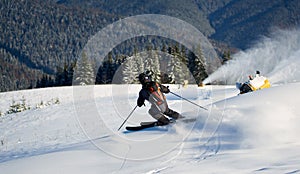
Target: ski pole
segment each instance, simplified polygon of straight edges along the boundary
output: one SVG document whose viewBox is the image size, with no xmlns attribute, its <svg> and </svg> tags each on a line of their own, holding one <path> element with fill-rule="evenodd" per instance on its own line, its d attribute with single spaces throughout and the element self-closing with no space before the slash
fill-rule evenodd
<svg viewBox="0 0 300 174">
<path fill-rule="evenodd" d="M 193 102 L 177 94 L 170 91 L 170 93 L 171 93 L 176 96 L 189 102 L 205 110 L 209 110 L 208 109 Z"/>
<path fill-rule="evenodd" d="M 118 130 L 118 132 L 121 128 L 129 118 L 135 110 L 137 107 L 137 105 L 136 105 L 129 115 L 127 117 L 123 123 L 121 125 Z"/>
</svg>

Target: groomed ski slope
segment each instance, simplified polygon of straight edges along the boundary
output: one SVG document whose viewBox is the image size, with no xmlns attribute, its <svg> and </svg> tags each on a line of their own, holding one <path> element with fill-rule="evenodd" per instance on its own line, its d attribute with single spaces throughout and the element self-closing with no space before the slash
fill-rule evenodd
<svg viewBox="0 0 300 174">
<path fill-rule="evenodd" d="M 136 104 L 136 100 L 140 85 L 112 85 L 52 88 L 0 93 L 0 110 L 3 114 L 13 102 L 17 102 L 24 98 L 31 109 L 20 113 L 5 115 L 0 118 L 0 171 L 4 174 L 39 174 L 70 173 L 74 174 L 111 173 L 173 173 L 290 173 L 300 173 L 300 144 L 299 135 L 300 111 L 299 104 L 300 82 L 274 86 L 268 89 L 237 96 L 238 92 L 233 86 L 206 86 L 201 88 L 191 85 L 187 88 L 183 88 L 176 85 L 170 85 L 170 90 L 192 101 L 208 108 L 208 112 L 170 94 L 166 94 L 170 108 L 180 112 L 188 118 L 197 118 L 196 122 L 183 123 L 179 121 L 175 124 L 164 127 L 158 127 L 136 132 L 125 131 L 125 125 L 136 125 L 143 121 L 151 121 L 152 119 L 147 113 L 150 106 L 147 102 L 145 107 L 138 108 L 120 131 L 116 131 Z M 52 103 L 43 107 L 34 107 L 40 103 L 44 103 L 59 98 L 59 104 Z"/>
</svg>

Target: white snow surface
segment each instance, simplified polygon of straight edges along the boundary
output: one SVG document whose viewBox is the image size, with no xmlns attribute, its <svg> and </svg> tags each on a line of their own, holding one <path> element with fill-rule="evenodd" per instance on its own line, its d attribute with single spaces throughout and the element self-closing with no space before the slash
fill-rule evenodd
<svg viewBox="0 0 300 174">
<path fill-rule="evenodd" d="M 289 174 L 300 173 L 300 142 L 299 137 L 300 125 L 300 83 L 290 83 L 280 85 L 246 94 L 238 95 L 239 91 L 232 86 L 211 86 L 199 87 L 190 85 L 186 88 L 180 88 L 176 85 L 170 85 L 170 90 L 208 109 L 207 111 L 200 108 L 171 94 L 167 94 L 169 107 L 181 113 L 187 118 L 184 119 L 196 118 L 196 121 L 185 122 L 179 120 L 175 123 L 167 126 L 151 128 L 136 132 L 126 131 L 125 127 L 129 125 L 137 125 L 142 121 L 149 121 L 153 120 L 147 113 L 150 106 L 148 102 L 145 107 L 137 108 L 122 128 L 117 130 L 135 106 L 140 85 L 108 85 L 38 89 L 12 92 L 0 93 L 0 110 L 3 114 L 14 101 L 18 102 L 24 97 L 26 104 L 32 106 L 30 110 L 14 114 L 8 114 L 0 117 L 0 174 L 50 174 L 63 173 L 67 174 L 118 173 L 126 174 L 141 173 L 150 174 L 161 173 L 165 174 L 198 173 L 268 173 L 272 174 L 281 173 Z M 53 104 L 40 108 L 33 107 L 38 103 L 50 101 L 59 98 L 60 104 Z"/>
</svg>

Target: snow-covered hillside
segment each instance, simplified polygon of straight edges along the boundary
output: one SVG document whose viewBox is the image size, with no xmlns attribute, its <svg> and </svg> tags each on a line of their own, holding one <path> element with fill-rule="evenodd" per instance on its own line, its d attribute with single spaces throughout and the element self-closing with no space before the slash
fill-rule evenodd
<svg viewBox="0 0 300 174">
<path fill-rule="evenodd" d="M 231 86 L 206 86 L 201 88 L 191 85 L 186 88 L 179 88 L 175 85 L 169 87 L 172 91 L 200 105 L 207 107 L 210 111 L 206 111 L 171 94 L 167 94 L 168 101 L 171 108 L 180 112 L 188 118 L 197 118 L 196 122 L 187 122 L 179 121 L 175 124 L 162 127 L 151 128 L 138 132 L 127 132 L 124 127 L 118 132 L 117 129 L 135 106 L 140 85 L 116 85 L 73 87 L 53 88 L 1 93 L 1 106 L 0 110 L 3 114 L 13 101 L 17 102 L 24 98 L 31 109 L 18 113 L 5 115 L 0 118 L 0 171 L 5 174 L 24 173 L 32 174 L 37 173 L 70 173 L 75 174 L 88 173 L 273 173 L 300 173 L 300 141 L 298 137 L 300 118 L 300 98 L 296 96 L 300 91 L 300 83 L 291 83 L 237 96 L 238 90 Z M 147 114 L 149 103 L 144 107 L 138 108 L 125 125 L 135 125 L 142 121 L 149 121 L 153 119 Z M 35 107 L 42 102 L 46 103 L 54 99 L 59 99 L 58 105 L 53 103 L 43 107 Z"/>
</svg>

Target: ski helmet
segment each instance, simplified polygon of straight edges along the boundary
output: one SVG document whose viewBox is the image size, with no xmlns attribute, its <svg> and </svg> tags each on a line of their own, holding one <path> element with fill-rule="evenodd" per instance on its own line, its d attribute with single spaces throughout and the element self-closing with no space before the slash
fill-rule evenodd
<svg viewBox="0 0 300 174">
<path fill-rule="evenodd" d="M 141 84 L 145 84 L 146 83 L 152 81 L 152 72 L 148 70 L 147 70 L 143 73 L 139 74 L 138 78 Z"/>
</svg>

